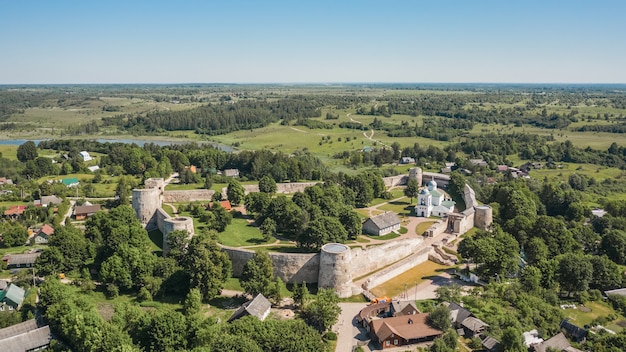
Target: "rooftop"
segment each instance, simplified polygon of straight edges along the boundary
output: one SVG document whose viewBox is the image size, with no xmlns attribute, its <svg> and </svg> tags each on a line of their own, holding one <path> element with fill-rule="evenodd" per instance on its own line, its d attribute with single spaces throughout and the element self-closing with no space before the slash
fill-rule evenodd
<svg viewBox="0 0 626 352">
<path fill-rule="evenodd" d="M 90 205 L 76 206 L 74 212 L 75 215 L 91 214 L 100 211 L 101 207 L 99 204 L 95 204 L 97 205 Z"/>
<path fill-rule="evenodd" d="M 47 325 L 40 327 L 34 319 L 23 322 L 1 329 L 0 330 L 0 351 L 31 351 L 48 345 L 52 339 L 52 337 L 49 326 Z"/>
<path fill-rule="evenodd" d="M 30 264 L 34 264 L 36 260 L 41 254 L 41 252 L 35 252 L 37 253 L 15 254 L 10 254 L 6 255 L 1 259 L 7 261 L 8 266 L 9 265 L 17 265 Z"/>
<path fill-rule="evenodd" d="M 441 335 L 443 332 L 430 326 L 426 322 L 429 315 L 428 313 L 419 313 L 421 314 L 409 315 L 380 319 L 372 320 L 371 324 L 372 328 L 372 332 L 376 335 L 380 342 L 388 338 L 392 335 L 398 336 L 406 340 L 410 340 L 423 338 Z"/>
<path fill-rule="evenodd" d="M 246 315 L 251 315 L 256 317 L 261 320 L 264 320 L 269 312 L 271 304 L 262 294 L 259 294 L 252 299 L 252 300 L 245 303 L 236 311 L 233 314 L 228 320 L 229 322 L 240 318 Z"/>
<path fill-rule="evenodd" d="M 400 224 L 400 220 L 395 213 L 391 211 L 388 211 L 384 213 L 370 218 L 371 221 L 380 229 L 390 227 L 395 225 Z"/>
</svg>

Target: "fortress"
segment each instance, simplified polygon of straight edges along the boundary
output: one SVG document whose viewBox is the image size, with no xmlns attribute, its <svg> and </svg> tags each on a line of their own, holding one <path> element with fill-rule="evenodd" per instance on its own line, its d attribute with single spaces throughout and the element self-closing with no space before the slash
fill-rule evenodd
<svg viewBox="0 0 626 352">
<path fill-rule="evenodd" d="M 269 252 L 275 275 L 287 283 L 317 283 L 319 288 L 333 288 L 340 297 L 348 297 L 380 284 L 430 259 L 437 261 L 445 261 L 452 258 L 439 248 L 425 245 L 422 237 L 390 241 L 364 249 L 360 248 L 351 248 L 344 244 L 330 243 L 324 245 L 319 253 L 289 253 Z M 179 199 L 210 200 L 209 192 L 201 195 L 195 191 L 194 195 L 185 196 L 182 191 L 164 192 L 164 179 L 146 179 L 144 189 L 132 189 L 132 206 L 138 218 L 147 230 L 157 228 L 162 232 L 164 247 L 168 233 L 177 230 L 186 230 L 192 237 L 194 233 L 193 220 L 188 217 L 172 217 L 161 208 L 164 199 Z M 427 230 L 425 235 L 432 236 L 447 232 L 455 236 L 465 233 L 474 226 L 486 230 L 490 228 L 492 220 L 492 207 L 477 204 L 473 190 L 466 184 L 462 196 L 466 204 L 466 210 L 459 213 L 451 213 Z M 421 168 L 412 168 L 408 174 L 384 178 L 385 185 L 389 187 L 406 184 L 409 178 L 415 178 L 421 186 L 424 182 L 424 176 L 442 185 L 447 185 L 450 179 L 448 175 L 422 172 Z M 254 251 L 245 249 L 229 247 L 221 245 L 232 261 L 233 276 L 240 276 L 247 261 L 252 258 Z M 312 183 L 278 184 L 280 190 L 302 190 Z M 375 272 L 359 287 L 353 282 Z M 196 199 L 199 195 L 209 197 L 205 199 Z M 162 249 L 167 253 L 167 248 Z"/>
</svg>

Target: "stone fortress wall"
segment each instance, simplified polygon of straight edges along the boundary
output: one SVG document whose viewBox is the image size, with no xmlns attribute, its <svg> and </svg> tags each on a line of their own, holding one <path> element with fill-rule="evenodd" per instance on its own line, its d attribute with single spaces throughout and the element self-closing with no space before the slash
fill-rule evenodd
<svg viewBox="0 0 626 352">
<path fill-rule="evenodd" d="M 394 241 L 364 249 L 358 248 L 351 249 L 343 244 L 326 244 L 320 253 L 287 253 L 269 252 L 274 268 L 274 274 L 286 283 L 318 283 L 319 288 L 333 288 L 341 298 L 360 293 L 362 288 L 354 286 L 353 279 L 363 276 L 389 266 L 369 279 L 365 284 L 365 288 L 373 287 L 426 261 L 433 250 L 431 246 L 424 248 L 421 237 Z M 175 230 L 186 230 L 193 236 L 193 219 L 184 217 L 172 218 L 160 207 L 164 200 L 174 202 L 200 200 L 210 200 L 212 196 L 205 190 L 179 191 L 164 191 L 164 179 L 147 179 L 145 183 L 146 188 L 133 190 L 132 204 L 138 218 L 146 228 L 158 228 L 163 234 L 165 244 L 167 234 Z M 477 204 L 472 188 L 466 185 L 463 195 L 467 208 L 464 212 L 452 214 L 434 225 L 433 231 L 437 234 L 449 230 L 456 234 L 463 234 L 475 224 L 483 229 L 489 229 L 492 219 L 491 207 Z M 383 179 L 387 186 L 405 185 L 410 178 L 415 178 L 420 185 L 431 180 L 446 185 L 450 179 L 448 175 L 425 173 L 419 168 L 412 168 L 409 174 L 390 177 Z M 246 263 L 255 253 L 251 250 L 221 246 L 233 263 L 233 276 L 240 276 Z M 280 193 L 292 193 L 316 184 L 317 182 L 277 184 Z M 258 190 L 258 187 L 246 187 L 247 192 Z"/>
</svg>

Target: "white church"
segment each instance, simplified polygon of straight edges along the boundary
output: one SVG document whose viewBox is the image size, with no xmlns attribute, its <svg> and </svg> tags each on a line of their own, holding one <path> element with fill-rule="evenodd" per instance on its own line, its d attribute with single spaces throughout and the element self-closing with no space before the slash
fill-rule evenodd
<svg viewBox="0 0 626 352">
<path fill-rule="evenodd" d="M 454 207 L 456 203 L 449 198 L 446 198 L 444 192 L 437 189 L 437 184 L 433 179 L 427 183 L 427 188 L 423 188 L 418 195 L 418 201 L 415 207 L 415 212 L 418 217 L 429 217 L 432 215 L 439 217 L 443 217 L 454 211 Z"/>
</svg>

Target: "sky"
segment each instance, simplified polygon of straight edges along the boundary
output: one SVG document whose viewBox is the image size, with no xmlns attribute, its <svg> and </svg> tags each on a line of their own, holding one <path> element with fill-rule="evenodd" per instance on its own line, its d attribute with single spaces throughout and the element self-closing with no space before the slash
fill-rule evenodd
<svg viewBox="0 0 626 352">
<path fill-rule="evenodd" d="M 515 1 L 501 0 L 377 0 L 292 0 L 288 1 L 268 0 L 143 1 L 93 0 L 70 1 L 64 0 L 0 0 L 0 84 L 131 83 L 356 83 L 418 82 L 503 83 L 626 83 L 626 0 L 540 0 Z"/>
</svg>

